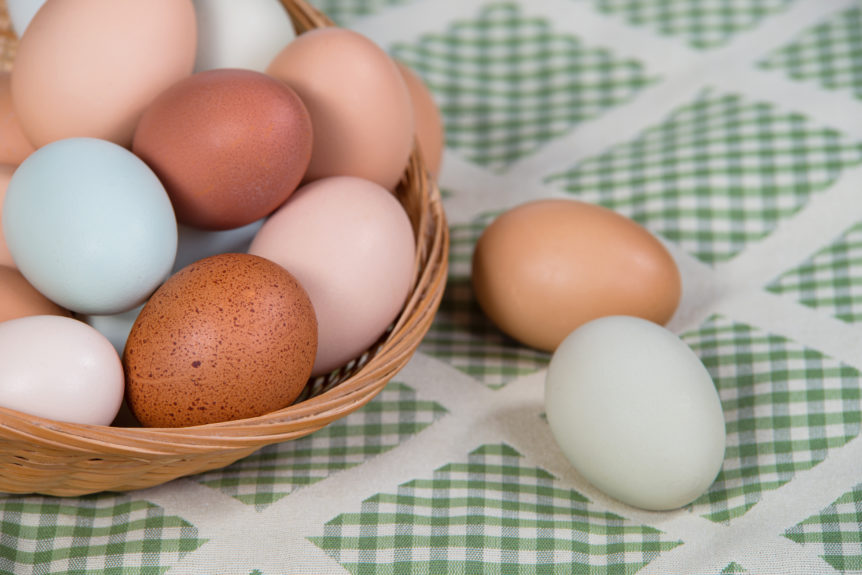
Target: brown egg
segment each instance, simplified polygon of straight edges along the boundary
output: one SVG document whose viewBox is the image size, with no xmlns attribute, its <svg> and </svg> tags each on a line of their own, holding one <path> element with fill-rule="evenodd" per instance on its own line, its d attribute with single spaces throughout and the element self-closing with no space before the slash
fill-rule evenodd
<svg viewBox="0 0 862 575">
<path fill-rule="evenodd" d="M 503 213 L 485 229 L 475 247 L 472 263 L 472 283 L 478 303 L 489 318 L 504 332 L 528 346 L 552 352 L 568 334 L 587 321 L 608 315 L 627 315 L 640 317 L 661 324 L 666 323 L 676 310 L 681 296 L 681 278 L 674 260 L 658 239 L 632 220 L 603 207 L 568 199 L 550 199 L 526 203 Z"/>
<path fill-rule="evenodd" d="M 7 245 L 3 234 L 2 221 L 2 209 L 5 196 L 8 185 L 15 170 L 15 166 L 4 164 L 0 164 L 0 265 L 17 268 L 13 258 Z"/>
<path fill-rule="evenodd" d="M 123 355 L 126 378 L 126 397 L 132 411 L 143 426 L 177 427 L 197 425 L 259 416 L 290 405 L 302 390 L 310 375 L 317 348 L 317 324 L 312 305 L 303 287 L 283 268 L 263 258 L 247 254 L 221 254 L 200 260 L 180 270 L 152 295 L 133 325 Z"/>
<path fill-rule="evenodd" d="M 27 316 L 44 315 L 53 315 L 70 316 L 69 312 L 48 299 L 33 287 L 18 270 L 4 265 L 0 265 L 0 322 Z"/>
<path fill-rule="evenodd" d="M 24 133 L 37 148 L 55 140 L 71 137 L 93 137 L 105 139 L 124 146 L 130 145 L 135 126 L 146 106 L 164 89 L 192 73 L 197 45 L 195 11 L 191 0 L 76 0 L 69 2 L 51 0 L 44 4 L 33 18 L 22 37 L 16 53 L 11 82 L 13 102 Z"/>
<path fill-rule="evenodd" d="M 20 163 L 35 150 L 33 146 L 24 134 L 17 116 L 13 108 L 11 92 L 11 80 L 10 73 L 0 71 L 0 164 L 9 164 L 16 165 Z"/>
<path fill-rule="evenodd" d="M 285 84 L 259 72 L 236 69 L 216 69 L 196 74 L 176 84 L 157 98 L 143 115 L 134 137 L 132 150 L 155 171 L 165 186 L 180 222 L 193 227 L 215 230 L 238 228 L 264 217 L 281 205 L 300 183 L 311 160 L 313 131 L 307 109 L 295 92 Z"/>
<path fill-rule="evenodd" d="M 416 137 L 427 168 L 435 179 L 439 176 L 445 140 L 445 133 L 443 123 L 439 109 L 431 93 L 421 78 L 405 64 L 397 62 L 400 71 L 407 85 L 413 107 Z"/>
<path fill-rule="evenodd" d="M 334 176 L 352 176 L 370 180 L 390 190 L 397 185 L 405 169 L 414 141 L 413 111 L 408 90 L 396 65 L 386 52 L 365 36 L 348 29 L 330 27 L 315 29 L 302 34 L 288 44 L 273 60 L 266 73 L 284 81 L 296 91 L 308 107 L 314 130 L 314 148 L 305 181 Z"/>
</svg>

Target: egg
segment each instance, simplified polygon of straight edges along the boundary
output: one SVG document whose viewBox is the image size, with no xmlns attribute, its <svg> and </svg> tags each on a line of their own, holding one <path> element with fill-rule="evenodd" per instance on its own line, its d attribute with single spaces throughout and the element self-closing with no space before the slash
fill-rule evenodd
<svg viewBox="0 0 862 575">
<path fill-rule="evenodd" d="M 295 35 L 292 24 L 285 9 L 278 0 L 194 0 L 198 29 L 198 39 L 195 71 L 202 71 L 219 68 L 240 68 L 264 71 L 273 58 Z"/>
<path fill-rule="evenodd" d="M 633 221 L 604 207 L 568 199 L 545 199 L 522 204 L 501 214 L 482 233 L 473 252 L 471 275 L 473 290 L 482 310 L 500 330 L 527 346 L 551 352 L 570 332 L 589 320 L 608 315 L 632 315 L 663 324 L 671 318 L 678 306 L 682 291 L 680 274 L 673 258 L 658 239 Z"/>
<path fill-rule="evenodd" d="M 237 228 L 251 223 L 271 213 L 297 188 L 311 160 L 313 134 L 310 117 L 303 103 L 291 88 L 265 74 L 249 70 L 219 69 L 198 73 L 176 84 L 159 96 L 146 110 L 135 133 L 132 150 L 160 176 L 170 196 L 180 223 L 204 229 L 221 230 Z"/>
<path fill-rule="evenodd" d="M 8 185 L 2 211 L 2 226 L 7 245 L 19 270 L 44 295 L 62 307 L 84 314 L 112 314 L 128 310 L 142 303 L 170 272 L 177 250 L 177 227 L 171 203 L 163 186 L 154 173 L 130 151 L 108 141 L 89 138 L 70 138 L 51 143 L 37 150 L 16 169 Z"/>
<path fill-rule="evenodd" d="M 197 425 L 258 416 L 290 405 L 302 391 L 309 377 L 317 346 L 317 325 L 313 307 L 304 289 L 291 274 L 273 262 L 248 254 L 219 254 L 193 263 L 172 276 L 156 291 L 142 309 L 129 334 L 123 356 L 127 386 L 127 401 L 136 418 L 145 426 L 175 427 Z"/>
<path fill-rule="evenodd" d="M 440 111 L 429 89 L 420 77 L 404 63 L 396 62 L 406 83 L 411 99 L 414 115 L 415 135 L 427 169 L 435 179 L 439 176 L 445 141 L 445 132 Z"/>
<path fill-rule="evenodd" d="M 12 27 L 18 37 L 21 37 L 29 25 L 30 22 L 37 12 L 45 2 L 45 0 L 6 0 L 6 5 Z"/>
<path fill-rule="evenodd" d="M 13 319 L 0 323 L 0 405 L 33 415 L 65 422 L 96 425 L 109 425 L 119 411 L 123 396 L 123 371 L 120 359 L 110 342 L 88 325 L 75 319 L 54 315 L 39 315 Z"/>
<path fill-rule="evenodd" d="M 195 14 L 191 0 L 77 0 L 73 1 L 48 0 L 35 14 L 18 46 L 11 78 L 13 103 L 22 128 L 32 144 L 37 148 L 56 140 L 71 137 L 97 137 L 126 146 L 130 144 L 135 127 L 144 109 L 159 93 L 192 72 L 197 44 Z"/>
<path fill-rule="evenodd" d="M 44 315 L 57 315 L 70 316 L 69 312 L 55 304 L 39 292 L 16 269 L 0 264 L 0 322 L 27 316 Z"/>
<path fill-rule="evenodd" d="M 267 73 L 287 83 L 297 92 L 308 108 L 314 129 L 314 148 L 305 181 L 335 176 L 352 176 L 370 180 L 388 189 L 394 189 L 404 172 L 414 141 L 413 111 L 407 87 L 394 61 L 376 44 L 358 32 L 336 27 L 313 29 L 300 35 L 277 54 L 267 69 Z"/>
<path fill-rule="evenodd" d="M 16 267 L 14 260 L 11 253 L 8 248 L 3 231 L 2 221 L 3 205 L 8 185 L 15 170 L 15 166 L 4 164 L 0 164 L 0 265 L 12 267 Z"/>
<path fill-rule="evenodd" d="M 8 164 L 15 165 L 19 164 L 36 149 L 33 146 L 24 134 L 13 106 L 11 91 L 11 78 L 10 73 L 0 71 L 0 164 Z"/>
<path fill-rule="evenodd" d="M 607 316 L 584 324 L 569 335 L 554 352 L 547 371 L 544 399 L 548 423 L 558 446 L 577 471 L 602 492 L 627 504 L 649 510 L 667 510 L 681 507 L 695 500 L 707 490 L 716 478 L 724 458 L 726 434 L 721 403 L 709 373 L 691 349 L 672 332 L 647 320 L 629 316 Z"/>
<path fill-rule="evenodd" d="M 334 177 L 318 180 L 302 187 L 265 222 L 252 241 L 249 253 L 264 257 L 284 267 L 305 287 L 314 306 L 319 326 L 319 345 L 312 375 L 323 375 L 355 359 L 376 342 L 399 313 L 410 291 L 415 259 L 415 239 L 407 213 L 390 192 L 374 182 L 352 177 Z"/>
</svg>

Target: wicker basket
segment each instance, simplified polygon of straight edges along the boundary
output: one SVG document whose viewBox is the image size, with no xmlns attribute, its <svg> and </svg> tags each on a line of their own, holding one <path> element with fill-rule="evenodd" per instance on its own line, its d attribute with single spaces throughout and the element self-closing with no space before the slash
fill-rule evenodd
<svg viewBox="0 0 862 575">
<path fill-rule="evenodd" d="M 155 486 L 175 478 L 225 466 L 267 445 L 307 435 L 361 407 L 376 395 L 409 360 L 428 329 L 441 300 L 447 274 L 448 232 L 440 195 L 417 150 L 412 155 L 396 193 L 410 216 L 417 237 L 414 283 L 411 295 L 393 326 L 372 349 L 337 374 L 311 382 L 301 400 L 287 408 L 255 418 L 177 429 L 97 426 L 62 423 L 0 408 L 0 491 L 72 496 L 104 491 L 121 491 Z M 298 32 L 333 24 L 328 18 L 302 0 L 282 0 Z M 0 4 L 0 60 L 8 68 L 13 58 L 16 44 L 3 0 Z"/>
</svg>

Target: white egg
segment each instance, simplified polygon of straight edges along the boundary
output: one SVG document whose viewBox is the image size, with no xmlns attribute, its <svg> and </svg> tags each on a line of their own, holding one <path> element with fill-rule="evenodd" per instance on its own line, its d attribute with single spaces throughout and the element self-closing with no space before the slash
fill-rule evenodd
<svg viewBox="0 0 862 575">
<path fill-rule="evenodd" d="M 216 68 L 240 68 L 264 71 L 276 54 L 295 37 L 295 32 L 285 9 L 278 0 L 194 0 L 198 26 L 198 44 L 195 71 L 203 71 Z"/>
<path fill-rule="evenodd" d="M 7 8 L 13 29 L 19 38 L 22 36 L 33 17 L 46 0 L 6 0 Z"/>
<path fill-rule="evenodd" d="M 0 323 L 0 405 L 26 413 L 59 421 L 98 425 L 109 425 L 119 411 L 124 393 L 124 374 L 120 358 L 111 343 L 96 330 L 83 322 L 62 316 L 29 316 Z"/>
<path fill-rule="evenodd" d="M 657 324 L 635 317 L 613 316 L 596 319 L 583 325 L 570 334 L 554 352 L 546 375 L 545 402 L 548 421 L 554 437 L 566 457 L 580 474 L 602 492 L 627 504 L 649 510 L 667 510 L 681 507 L 696 499 L 711 486 L 723 462 L 726 436 L 723 414 L 717 391 L 709 373 L 694 352 L 676 335 Z"/>
</svg>

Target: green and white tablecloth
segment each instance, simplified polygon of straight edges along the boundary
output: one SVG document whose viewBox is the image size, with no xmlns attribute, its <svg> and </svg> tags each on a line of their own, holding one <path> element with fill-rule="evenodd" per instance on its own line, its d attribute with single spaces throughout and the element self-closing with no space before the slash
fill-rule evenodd
<svg viewBox="0 0 862 575">
<path fill-rule="evenodd" d="M 339 23 L 367 34 L 425 78 L 442 108 L 448 138 L 441 180 L 452 236 L 450 282 L 437 320 L 411 363 L 368 406 L 306 438 L 265 449 L 227 468 L 137 492 L 70 498 L 7 496 L 0 498 L 0 571 L 7 573 L 135 573 L 275 575 L 293 573 L 488 573 L 797 574 L 862 573 L 862 23 L 862 2 L 842 0 L 319 0 L 317 4 Z M 634 219 L 666 242 L 682 271 L 684 292 L 680 309 L 668 326 L 696 351 L 712 374 L 724 407 L 728 437 L 725 465 L 708 493 L 683 510 L 650 513 L 612 501 L 583 480 L 559 453 L 543 415 L 543 383 L 549 357 L 504 338 L 480 313 L 469 286 L 470 255 L 481 230 L 502 210 L 539 197 L 569 197 L 602 204 Z"/>
</svg>

